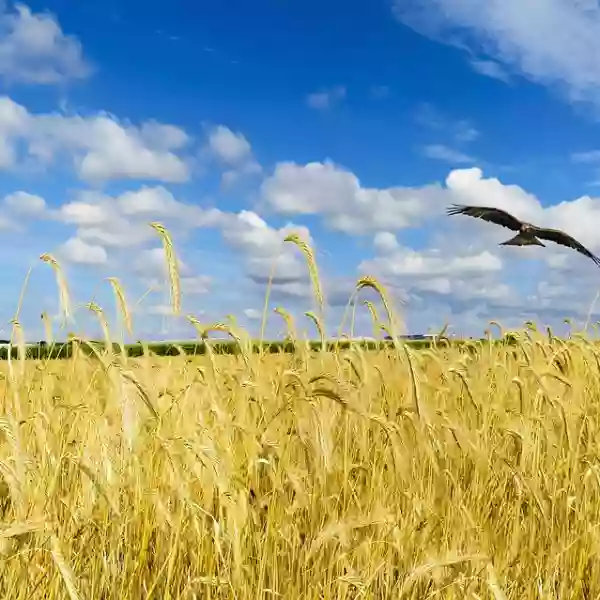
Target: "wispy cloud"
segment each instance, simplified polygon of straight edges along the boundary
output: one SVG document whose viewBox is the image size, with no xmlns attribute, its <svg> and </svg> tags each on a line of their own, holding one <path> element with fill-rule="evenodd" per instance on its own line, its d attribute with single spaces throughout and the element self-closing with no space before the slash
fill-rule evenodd
<svg viewBox="0 0 600 600">
<path fill-rule="evenodd" d="M 507 72 L 499 63 L 491 60 L 474 59 L 470 61 L 471 67 L 477 72 L 482 75 L 508 83 L 512 80 Z"/>
<path fill-rule="evenodd" d="M 473 163 L 477 162 L 477 159 L 460 151 L 442 144 L 431 144 L 423 147 L 422 151 L 425 156 L 429 158 L 443 161 L 455 164 Z"/>
<path fill-rule="evenodd" d="M 308 95 L 306 100 L 309 107 L 319 110 L 324 110 L 329 108 L 346 97 L 346 90 L 345 86 L 336 86 L 332 88 L 312 93 Z"/>
<path fill-rule="evenodd" d="M 576 163 L 593 164 L 600 164 L 600 150 L 592 150 L 590 151 L 578 152 L 571 154 L 571 160 Z"/>
<path fill-rule="evenodd" d="M 471 54 L 484 55 L 503 65 L 537 83 L 558 88 L 566 93 L 567 98 L 573 102 L 588 101 L 600 108 L 600 6 L 597 1 L 555 0 L 538 0 L 532 3 L 519 0 L 399 0 L 394 0 L 394 13 L 399 21 L 431 39 L 457 47 Z M 486 75 L 504 75 L 488 60 L 475 62 L 474 68 Z"/>
<path fill-rule="evenodd" d="M 390 87 L 387 85 L 375 85 L 370 88 L 369 92 L 370 96 L 374 99 L 383 99 L 389 97 L 390 93 Z"/>
<path fill-rule="evenodd" d="M 474 142 L 481 134 L 470 121 L 466 119 L 453 120 L 444 115 L 441 111 L 431 104 L 426 103 L 419 106 L 415 116 L 417 122 L 434 133 L 437 138 L 442 138 L 447 141 L 441 142 L 436 141 L 425 145 L 420 148 L 421 153 L 428 158 L 455 164 L 477 163 L 477 158 L 460 148 Z"/>
<path fill-rule="evenodd" d="M 480 132 L 476 128 L 468 119 L 463 119 L 453 120 L 444 115 L 440 110 L 430 103 L 422 103 L 417 108 L 415 115 L 416 122 L 429 129 L 437 131 L 443 134 L 451 136 L 456 143 L 461 143 L 472 142 L 480 136 Z"/>
</svg>

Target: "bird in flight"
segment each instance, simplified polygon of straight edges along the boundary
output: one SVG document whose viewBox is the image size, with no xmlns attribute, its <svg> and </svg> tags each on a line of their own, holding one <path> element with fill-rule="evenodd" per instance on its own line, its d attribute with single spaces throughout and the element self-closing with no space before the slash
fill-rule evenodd
<svg viewBox="0 0 600 600">
<path fill-rule="evenodd" d="M 543 228 L 521 221 L 506 211 L 492 207 L 457 205 L 453 205 L 446 210 L 448 215 L 464 214 L 468 216 L 482 219 L 518 232 L 516 236 L 500 244 L 507 246 L 546 246 L 539 239 L 547 240 L 573 249 L 593 260 L 600 267 L 600 259 L 572 237 L 560 230 Z"/>
</svg>

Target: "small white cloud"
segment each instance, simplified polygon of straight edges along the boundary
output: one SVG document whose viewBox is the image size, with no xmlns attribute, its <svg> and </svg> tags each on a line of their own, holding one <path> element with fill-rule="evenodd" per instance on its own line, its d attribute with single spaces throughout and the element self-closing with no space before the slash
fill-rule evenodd
<svg viewBox="0 0 600 600">
<path fill-rule="evenodd" d="M 104 204 L 97 204 L 89 202 L 79 201 L 73 201 L 61 206 L 58 216 L 63 222 L 85 227 L 89 227 L 99 225 L 110 222 L 112 215 L 108 207 Z"/>
<path fill-rule="evenodd" d="M 365 272 L 374 272 L 389 276 L 425 276 L 430 277 L 461 276 L 498 271 L 502 268 L 502 262 L 498 257 L 486 251 L 473 255 L 448 256 L 437 251 L 418 252 L 408 249 L 400 249 L 392 257 L 388 256 L 378 258 L 361 263 L 360 269 Z"/>
<path fill-rule="evenodd" d="M 246 316 L 249 320 L 253 320 L 253 321 L 262 319 L 262 312 L 258 310 L 250 308 L 248 308 L 244 310 L 245 317 Z"/>
<path fill-rule="evenodd" d="M 500 64 L 494 61 L 488 60 L 475 59 L 470 61 L 471 67 L 477 72 L 482 75 L 505 82 L 506 83 L 510 82 L 510 76 Z"/>
<path fill-rule="evenodd" d="M 77 237 L 73 237 L 66 241 L 60 248 L 60 254 L 65 261 L 76 264 L 87 265 L 104 265 L 107 261 L 107 255 L 106 251 L 102 246 L 89 244 Z"/>
<path fill-rule="evenodd" d="M 209 148 L 214 155 L 225 163 L 231 165 L 238 165 L 250 158 L 252 153 L 251 146 L 247 139 L 240 132 L 236 133 L 227 127 L 219 125 L 210 130 L 208 141 Z"/>
<path fill-rule="evenodd" d="M 22 191 L 18 191 L 8 195 L 4 199 L 4 203 L 12 212 L 29 216 L 40 217 L 46 212 L 46 202 L 42 197 Z"/>
<path fill-rule="evenodd" d="M 308 95 L 306 100 L 309 107 L 319 110 L 327 109 L 331 107 L 336 103 L 344 99 L 346 95 L 346 88 L 343 86 L 335 86 L 333 88 L 312 93 Z"/>
<path fill-rule="evenodd" d="M 590 164 L 596 164 L 600 163 L 600 150 L 593 150 L 589 151 L 577 152 L 570 155 L 573 162 L 577 163 Z"/>
<path fill-rule="evenodd" d="M 393 233 L 387 232 L 378 232 L 374 237 L 374 246 L 377 252 L 381 254 L 389 254 L 395 251 L 399 248 L 398 242 L 396 237 Z"/>
<path fill-rule="evenodd" d="M 262 166 L 258 163 L 253 154 L 251 145 L 244 135 L 239 132 L 234 132 L 226 126 L 219 125 L 212 128 L 209 133 L 208 139 L 207 150 L 208 154 L 217 158 L 217 160 L 230 168 L 222 174 L 222 184 L 227 188 L 243 177 L 262 173 Z"/>
<path fill-rule="evenodd" d="M 209 292 L 212 279 L 208 276 L 202 275 L 198 275 L 194 276 L 185 276 L 180 279 L 181 290 L 183 295 L 202 295 Z"/>
<path fill-rule="evenodd" d="M 423 154 L 427 157 L 432 159 L 444 161 L 450 163 L 473 163 L 477 162 L 477 159 L 460 151 L 441 144 L 432 144 L 430 145 L 426 145 L 423 149 Z"/>
<path fill-rule="evenodd" d="M 14 11 L 6 10 L 3 2 L 3 12 L 0 16 L 0 75 L 4 76 L 7 80 L 32 84 L 56 84 L 67 80 L 85 78 L 91 74 L 92 68 L 84 58 L 80 42 L 73 36 L 64 33 L 54 16 L 49 13 L 33 13 L 25 4 L 16 4 Z"/>
<path fill-rule="evenodd" d="M 175 211 L 180 210 L 181 206 L 167 189 L 161 186 L 153 187 L 144 186 L 136 191 L 126 191 L 117 198 L 118 205 L 124 215 L 136 215 L 153 216 L 157 217 L 171 214 Z"/>
</svg>

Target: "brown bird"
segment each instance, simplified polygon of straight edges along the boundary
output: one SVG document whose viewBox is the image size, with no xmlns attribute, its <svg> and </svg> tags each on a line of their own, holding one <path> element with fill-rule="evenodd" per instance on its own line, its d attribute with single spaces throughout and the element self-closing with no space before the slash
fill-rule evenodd
<svg viewBox="0 0 600 600">
<path fill-rule="evenodd" d="M 518 232 L 516 236 L 507 241 L 499 244 L 509 246 L 546 246 L 539 239 L 547 240 L 571 248 L 592 259 L 600 267 L 600 259 L 572 237 L 560 230 L 543 228 L 521 221 L 506 211 L 497 208 L 477 206 L 453 205 L 446 210 L 448 215 L 462 214 L 485 220 Z"/>
</svg>

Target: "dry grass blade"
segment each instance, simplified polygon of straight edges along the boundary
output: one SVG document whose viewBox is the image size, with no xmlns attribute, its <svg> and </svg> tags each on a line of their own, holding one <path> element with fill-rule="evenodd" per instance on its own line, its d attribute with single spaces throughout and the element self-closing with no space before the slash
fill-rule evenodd
<svg viewBox="0 0 600 600">
<path fill-rule="evenodd" d="M 51 554 L 55 564 L 59 571 L 68 593 L 70 600 L 81 600 L 82 598 L 77 589 L 76 583 L 76 579 L 71 568 L 67 563 L 62 552 L 59 541 L 56 535 L 52 534 L 50 539 L 51 541 Z"/>
</svg>

